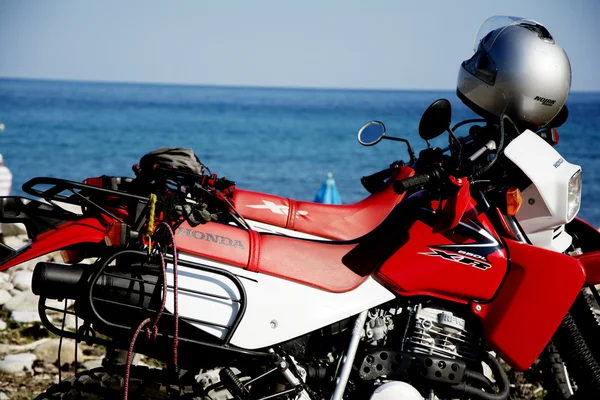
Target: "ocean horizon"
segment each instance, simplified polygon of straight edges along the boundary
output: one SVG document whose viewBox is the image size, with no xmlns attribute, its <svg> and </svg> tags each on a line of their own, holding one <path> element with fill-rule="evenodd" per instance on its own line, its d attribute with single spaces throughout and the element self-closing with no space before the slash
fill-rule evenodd
<svg viewBox="0 0 600 400">
<path fill-rule="evenodd" d="M 420 117 L 429 104 L 440 97 L 449 98 L 453 107 L 453 123 L 476 116 L 460 102 L 453 90 L 372 89 L 263 87 L 85 81 L 39 80 L 16 78 L 0 78 L 0 121 L 6 128 L 0 135 L 0 151 L 13 174 L 13 195 L 23 195 L 21 185 L 35 176 L 58 177 L 78 181 L 88 177 L 104 175 L 133 176 L 131 168 L 147 152 L 160 147 L 191 147 L 212 172 L 236 181 L 238 187 L 311 201 L 328 172 L 332 172 L 344 203 L 351 203 L 368 196 L 360 183 L 360 177 L 373 173 L 400 159 L 407 160 L 406 146 L 386 140 L 373 147 L 359 146 L 356 137 L 358 129 L 369 120 L 379 120 L 385 124 L 389 135 L 409 139 L 417 152 L 426 146 L 417 133 Z M 568 161 L 583 166 L 583 196 L 580 216 L 600 227 L 600 211 L 594 201 L 600 193 L 599 152 L 591 145 L 600 134 L 600 92 L 572 92 L 567 102 L 571 114 L 567 123 L 559 129 L 561 141 L 556 148 Z M 443 135 L 433 143 L 444 147 L 448 139 Z M 468 134 L 459 130 L 459 136 Z"/>
</svg>

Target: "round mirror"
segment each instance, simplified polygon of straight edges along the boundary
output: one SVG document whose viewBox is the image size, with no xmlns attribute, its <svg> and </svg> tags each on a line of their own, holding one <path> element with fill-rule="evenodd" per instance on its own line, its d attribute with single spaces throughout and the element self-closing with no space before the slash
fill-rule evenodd
<svg viewBox="0 0 600 400">
<path fill-rule="evenodd" d="M 419 134 L 421 138 L 427 141 L 436 138 L 449 128 L 451 121 L 451 103 L 446 99 L 439 99 L 434 102 L 427 108 L 422 117 L 419 126 Z"/>
<path fill-rule="evenodd" d="M 385 126 L 382 122 L 378 121 L 371 121 L 362 126 L 358 132 L 358 139 L 359 143 L 365 146 L 371 146 L 377 144 L 385 135 L 386 131 Z"/>
</svg>

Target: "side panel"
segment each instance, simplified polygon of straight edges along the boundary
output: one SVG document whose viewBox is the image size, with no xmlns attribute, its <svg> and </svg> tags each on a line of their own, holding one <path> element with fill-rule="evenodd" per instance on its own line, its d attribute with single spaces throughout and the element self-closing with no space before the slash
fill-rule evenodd
<svg viewBox="0 0 600 400">
<path fill-rule="evenodd" d="M 472 311 L 481 318 L 485 337 L 489 346 L 514 368 L 525 371 L 535 361 L 558 327 L 584 284 L 585 272 L 580 262 L 571 257 L 552 251 L 510 240 L 505 240 L 510 258 L 510 270 L 496 297 L 487 304 L 472 304 Z"/>
<path fill-rule="evenodd" d="M 263 274 L 250 272 L 234 266 L 180 252 L 181 259 L 201 264 L 214 266 L 228 270 L 239 276 L 245 288 L 247 297 L 247 307 L 246 312 L 231 341 L 232 345 L 248 349 L 264 348 L 294 338 L 352 316 L 360 312 L 393 299 L 396 296 L 370 277 L 354 290 L 342 293 L 334 293 Z M 191 318 L 218 323 L 225 325 L 237 315 L 237 304 L 227 301 L 219 302 L 196 295 L 186 295 L 179 298 L 180 315 Z M 204 272 L 196 271 L 192 268 L 181 269 L 181 286 L 234 297 L 239 295 L 234 287 L 221 280 L 215 280 Z M 208 327 L 201 324 L 194 324 L 200 329 L 222 338 L 226 331 Z M 167 303 L 167 308 L 172 312 L 173 294 L 169 289 Z"/>
</svg>

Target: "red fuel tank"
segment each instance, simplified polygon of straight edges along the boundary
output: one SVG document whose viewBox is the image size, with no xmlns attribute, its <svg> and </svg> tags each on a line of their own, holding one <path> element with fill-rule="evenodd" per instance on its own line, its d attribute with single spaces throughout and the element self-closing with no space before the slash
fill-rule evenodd
<svg viewBox="0 0 600 400">
<path fill-rule="evenodd" d="M 438 206 L 433 203 L 431 209 L 420 209 L 418 218 L 408 229 L 408 240 L 387 259 L 376 272 L 375 277 L 400 294 L 408 296 L 419 295 L 427 295 L 466 303 L 472 301 L 488 301 L 494 296 L 507 272 L 508 264 L 505 251 L 497 234 L 486 216 L 476 211 L 475 203 L 472 199 L 458 226 L 450 231 L 436 232 L 433 227 L 437 216 L 432 210 Z"/>
</svg>

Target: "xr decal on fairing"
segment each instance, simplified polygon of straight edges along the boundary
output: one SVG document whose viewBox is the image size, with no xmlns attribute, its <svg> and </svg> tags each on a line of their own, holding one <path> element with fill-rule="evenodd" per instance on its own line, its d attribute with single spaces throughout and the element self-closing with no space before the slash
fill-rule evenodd
<svg viewBox="0 0 600 400">
<path fill-rule="evenodd" d="M 262 200 L 263 205 L 247 205 L 247 207 L 257 209 L 267 209 L 276 214 L 288 215 L 289 211 L 289 207 L 284 205 L 278 205 L 270 201 Z M 298 210 L 295 214 L 299 216 L 303 215 L 307 215 L 309 213 L 306 211 Z"/>
<path fill-rule="evenodd" d="M 430 256 L 438 256 L 450 261 L 452 261 L 471 266 L 479 269 L 486 270 L 491 267 L 491 264 L 484 258 L 478 255 L 464 251 L 460 250 L 456 252 L 446 250 L 442 250 L 430 247 L 431 253 L 417 253 Z"/>
<path fill-rule="evenodd" d="M 431 252 L 426 252 L 418 253 L 423 255 L 441 257 L 447 260 L 467 265 L 483 270 L 491 269 L 491 264 L 488 259 L 487 256 L 501 249 L 501 244 L 488 232 L 473 221 L 468 220 L 468 223 L 461 221 L 455 230 L 463 236 L 472 238 L 475 242 L 456 245 L 457 244 L 445 245 L 430 245 L 428 247 Z"/>
</svg>

